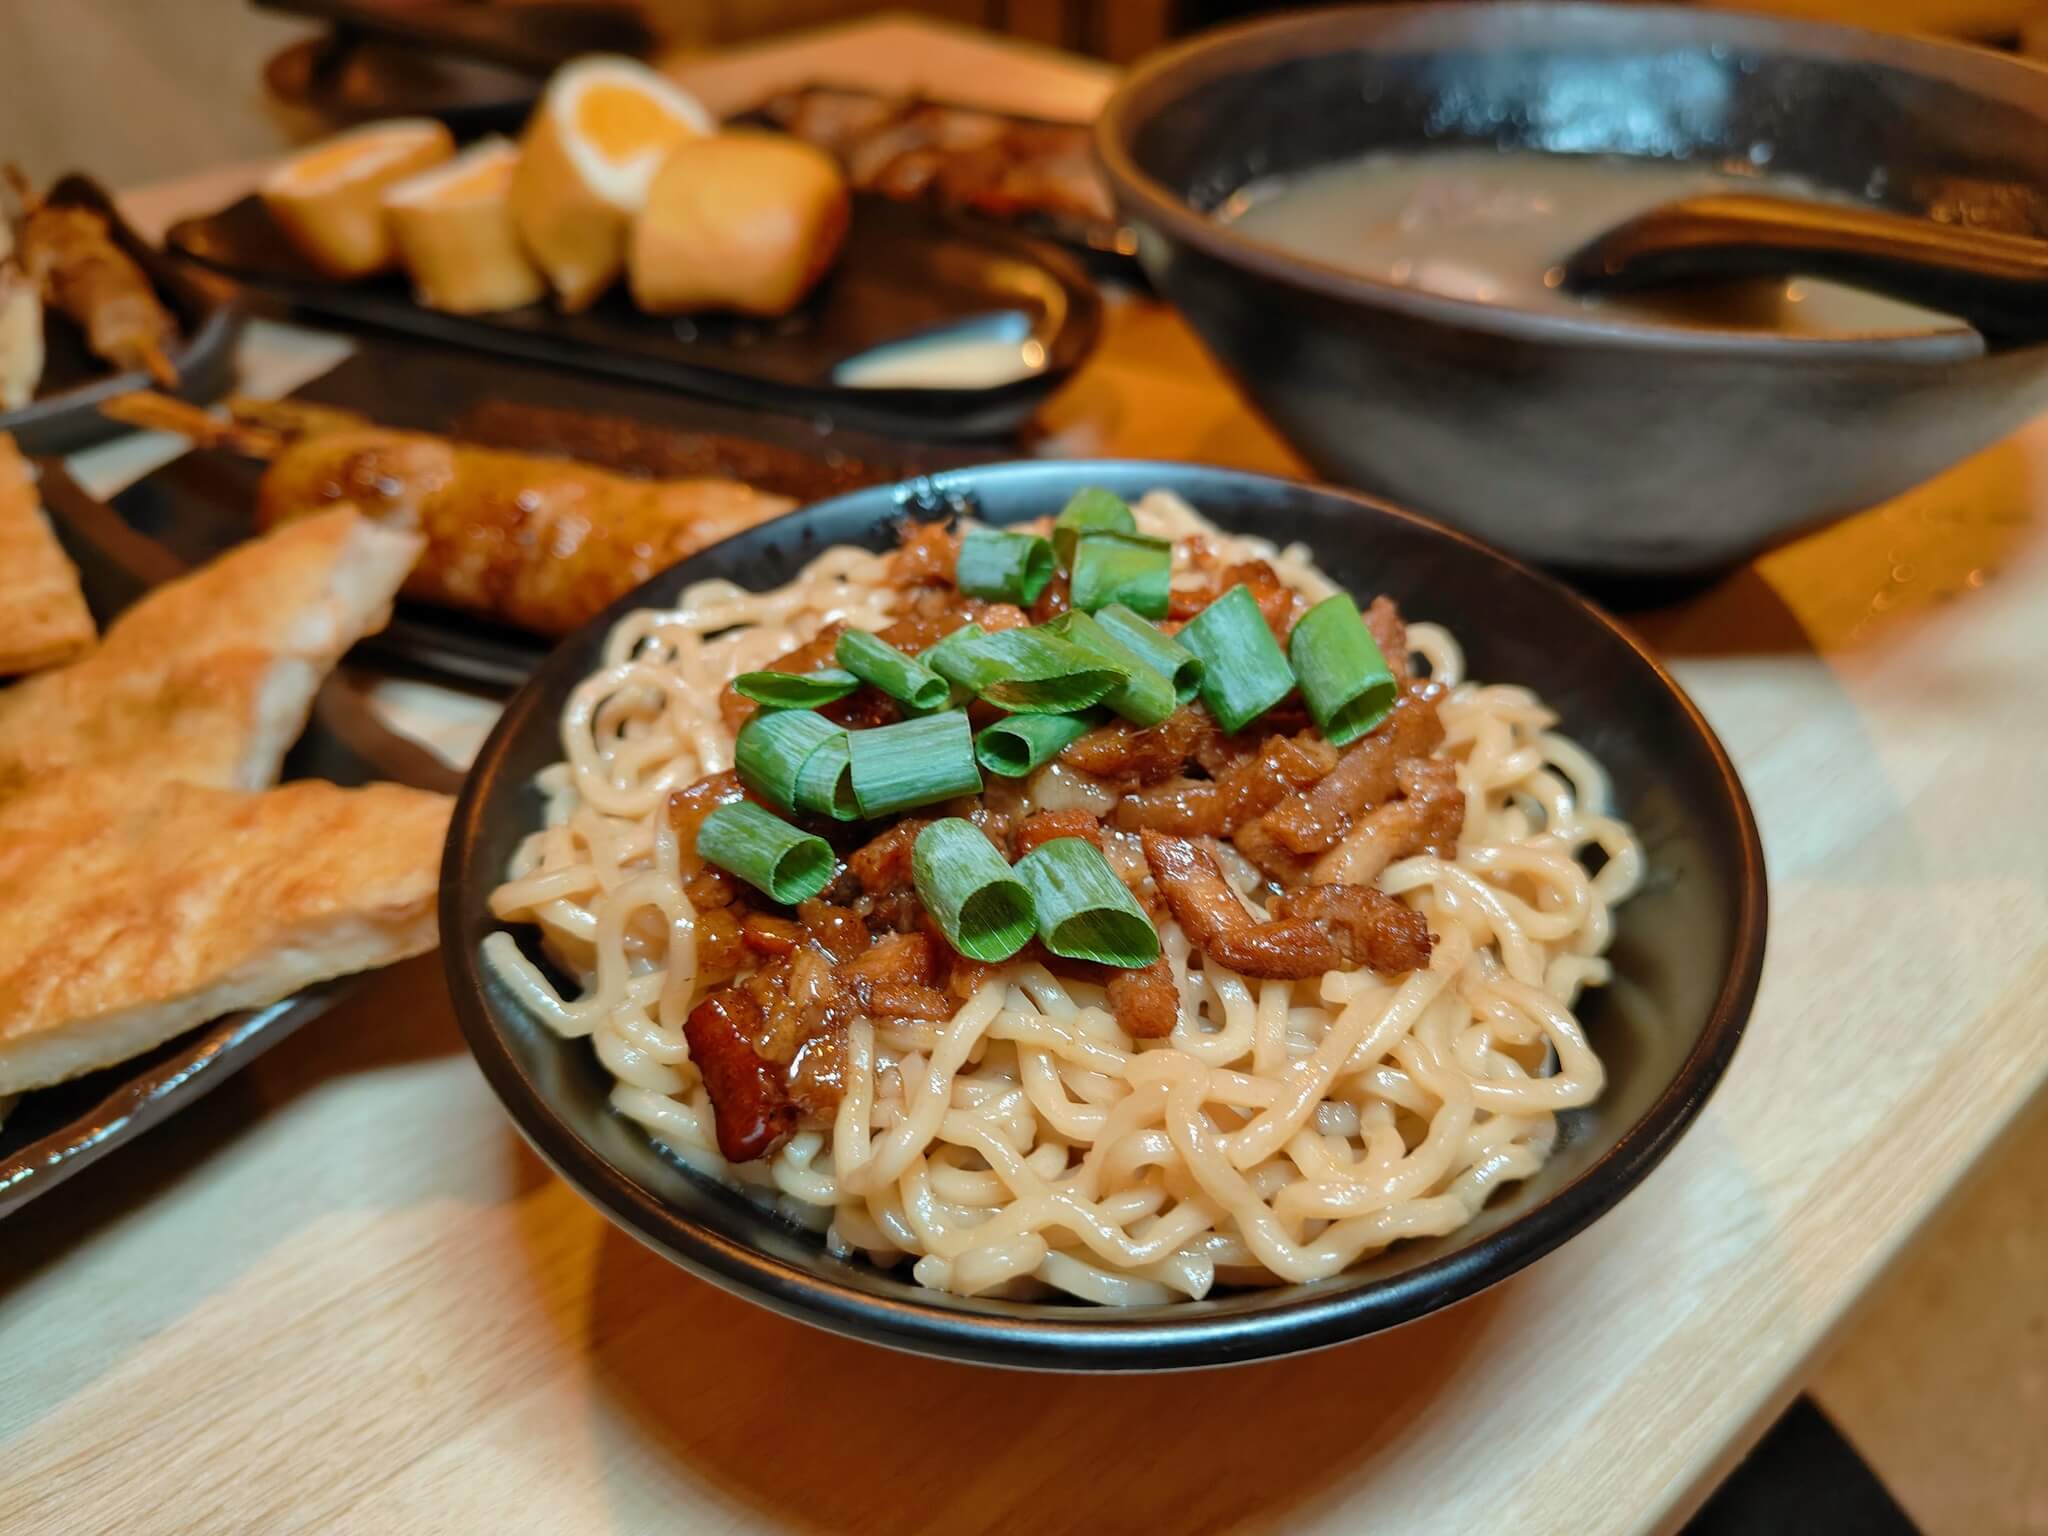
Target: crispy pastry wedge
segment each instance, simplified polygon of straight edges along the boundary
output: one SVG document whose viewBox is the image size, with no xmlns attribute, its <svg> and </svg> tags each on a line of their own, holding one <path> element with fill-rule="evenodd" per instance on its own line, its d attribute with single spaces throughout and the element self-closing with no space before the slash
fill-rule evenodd
<svg viewBox="0 0 2048 1536">
<path fill-rule="evenodd" d="M 114 621 L 100 644 L 78 661 L 0 691 L 0 796 L 57 770 L 119 764 L 133 793 L 167 781 L 227 788 L 261 788 L 275 781 L 284 753 L 302 730 L 320 682 L 349 646 L 387 621 L 391 600 L 422 547 L 419 538 L 379 526 L 343 506 L 250 542 L 146 596 Z"/>
<path fill-rule="evenodd" d="M 273 1003 L 314 982 L 391 963 L 434 947 L 436 872 L 452 801 L 446 797 L 386 783 L 353 790 L 309 780 L 257 793 L 168 783 L 138 797 L 118 769 L 59 773 L 0 802 L 0 891 L 5 891 L 8 942 L 0 952 L 0 1096 L 40 1087 L 131 1057 L 221 1013 Z"/>
<path fill-rule="evenodd" d="M 0 675 L 14 675 L 39 670 L 74 658 L 93 644 L 96 629 L 80 588 L 78 574 L 60 546 L 43 511 L 29 467 L 8 435 L 0 432 Z"/>
</svg>

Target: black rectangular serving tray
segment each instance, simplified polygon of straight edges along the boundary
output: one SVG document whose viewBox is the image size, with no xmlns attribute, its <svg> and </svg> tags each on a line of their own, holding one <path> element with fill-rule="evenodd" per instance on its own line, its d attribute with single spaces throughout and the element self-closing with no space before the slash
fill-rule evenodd
<svg viewBox="0 0 2048 1536">
<path fill-rule="evenodd" d="M 660 317 L 642 314 L 618 286 L 585 311 L 570 316 L 545 303 L 492 315 L 457 316 L 419 306 L 402 275 L 390 274 L 353 283 L 330 280 L 308 265 L 280 234 L 258 197 L 251 195 L 213 213 L 174 223 L 166 237 L 166 249 L 259 292 L 323 317 L 491 353 L 659 385 L 727 402 L 805 415 L 833 424 L 926 439 L 991 437 L 1013 432 L 1072 374 L 1093 347 L 1099 327 L 1100 299 L 1078 262 L 1049 243 L 922 205 L 857 194 L 845 250 L 817 291 L 791 315 L 770 321 L 727 315 Z M 1044 368 L 1026 378 L 986 389 L 848 387 L 831 381 L 837 365 L 880 346 L 992 315 L 1022 313 L 1045 356 Z"/>
</svg>

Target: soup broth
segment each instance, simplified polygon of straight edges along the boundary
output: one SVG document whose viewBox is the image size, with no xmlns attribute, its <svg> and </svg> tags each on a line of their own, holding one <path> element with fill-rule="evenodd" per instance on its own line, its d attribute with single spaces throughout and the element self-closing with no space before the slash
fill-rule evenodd
<svg viewBox="0 0 2048 1536">
<path fill-rule="evenodd" d="M 1559 314 L 1587 312 L 1665 325 L 1832 336 L 1870 336 L 1957 328 L 1954 318 L 1835 283 L 1810 279 L 1734 282 L 1590 300 L 1562 289 L 1563 260 L 1599 233 L 1665 202 L 1710 194 L 1762 192 L 1837 203 L 1849 200 L 1791 176 L 1735 175 L 1704 166 L 1613 157 L 1449 148 L 1440 150 L 1380 152 L 1242 188 L 1218 213 L 1246 234 L 1291 253 L 1371 278 L 1456 298 Z"/>
</svg>

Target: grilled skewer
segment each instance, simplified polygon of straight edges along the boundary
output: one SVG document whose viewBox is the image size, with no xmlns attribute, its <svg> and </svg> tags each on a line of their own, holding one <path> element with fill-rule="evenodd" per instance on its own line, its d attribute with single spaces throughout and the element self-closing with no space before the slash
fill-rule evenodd
<svg viewBox="0 0 2048 1536">
<path fill-rule="evenodd" d="M 567 633 L 651 576 L 711 543 L 788 510 L 794 503 L 730 479 L 641 480 L 570 460 L 472 446 L 430 434 L 381 428 L 347 412 L 276 402 L 255 406 L 232 402 L 227 420 L 179 401 L 146 393 L 119 397 L 103 409 L 128 424 L 179 433 L 198 443 L 266 461 L 256 508 L 256 524 L 265 530 L 347 502 L 381 523 L 424 534 L 428 545 L 403 589 L 406 597 L 463 610 L 551 637 Z"/>
</svg>

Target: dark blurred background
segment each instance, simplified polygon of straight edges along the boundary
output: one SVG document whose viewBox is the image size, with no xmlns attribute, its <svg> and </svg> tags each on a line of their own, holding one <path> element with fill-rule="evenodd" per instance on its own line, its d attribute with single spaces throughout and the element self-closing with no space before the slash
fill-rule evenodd
<svg viewBox="0 0 2048 1536">
<path fill-rule="evenodd" d="M 135 185 L 208 165 L 263 156 L 333 126 L 323 115 L 300 110 L 264 84 L 267 69 L 297 85 L 341 57 L 328 24 L 303 13 L 348 0 L 284 0 L 273 9 L 243 0 L 0 0 L 0 60 L 12 65 L 0 97 L 0 146 L 40 180 L 82 165 L 112 185 Z M 1121 64 L 1176 36 L 1226 20 L 1284 7 L 1271 0 L 900 0 L 886 6 L 854 0 L 637 0 L 634 10 L 657 58 L 725 47 L 884 12 L 921 15 Z M 2048 55 L 2048 0 L 1753 0 L 1747 7 L 1877 27 L 1932 32 Z M 521 82 L 488 64 L 444 59 L 432 62 L 370 44 L 370 57 L 382 77 L 486 97 Z M 562 0 L 380 0 L 398 12 L 449 8 L 512 11 Z"/>
</svg>

